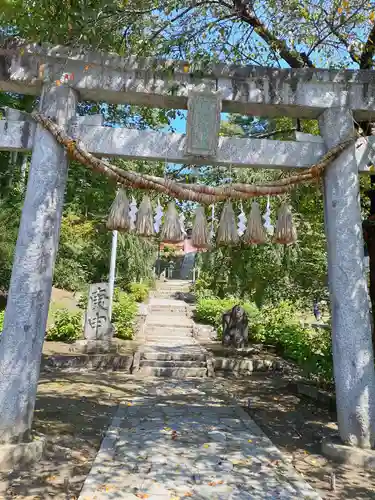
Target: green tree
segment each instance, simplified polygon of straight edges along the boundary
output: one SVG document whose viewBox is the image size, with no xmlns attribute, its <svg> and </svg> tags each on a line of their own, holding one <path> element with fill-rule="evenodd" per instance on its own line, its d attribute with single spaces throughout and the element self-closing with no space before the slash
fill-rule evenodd
<svg viewBox="0 0 375 500">
<path fill-rule="evenodd" d="M 15 34 L 35 42 L 61 43 L 72 46 L 79 44 L 97 48 L 111 49 L 123 54 L 164 55 L 207 63 L 217 60 L 244 64 L 287 65 L 294 68 L 303 67 L 347 67 L 352 64 L 363 69 L 373 67 L 375 27 L 374 0 L 332 0 L 300 2 L 296 0 L 256 0 L 252 2 L 245 0 L 189 0 L 182 4 L 176 0 L 139 0 L 106 2 L 102 0 L 54 0 L 35 2 L 31 0 L 8 0 L 3 3 L 0 23 L 8 27 L 8 33 Z"/>
</svg>

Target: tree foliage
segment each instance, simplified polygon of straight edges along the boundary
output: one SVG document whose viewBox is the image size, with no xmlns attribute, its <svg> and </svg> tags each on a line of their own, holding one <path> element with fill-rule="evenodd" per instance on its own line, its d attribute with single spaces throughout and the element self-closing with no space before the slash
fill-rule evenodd
<svg viewBox="0 0 375 500">
<path fill-rule="evenodd" d="M 47 0 L 36 2 L 29 0 L 5 0 L 0 17 L 0 24 L 8 27 L 8 33 L 16 34 L 30 41 L 60 43 L 72 46 L 79 44 L 95 48 L 110 49 L 122 54 L 160 55 L 205 63 L 224 61 L 232 63 L 298 67 L 347 67 L 352 65 L 364 69 L 373 68 L 375 27 L 374 0 L 309 0 L 302 2 L 295 0 L 189 0 L 182 3 L 176 0 L 127 0 L 107 2 L 103 0 Z"/>
</svg>

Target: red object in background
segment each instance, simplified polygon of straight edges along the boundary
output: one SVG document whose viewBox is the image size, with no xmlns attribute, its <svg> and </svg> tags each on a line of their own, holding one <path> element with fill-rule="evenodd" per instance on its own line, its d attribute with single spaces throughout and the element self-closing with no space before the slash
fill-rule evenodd
<svg viewBox="0 0 375 500">
<path fill-rule="evenodd" d="M 161 251 L 165 248 L 175 249 L 178 253 L 187 254 L 198 252 L 204 252 L 208 250 L 204 249 L 198 249 L 192 245 L 192 240 L 191 238 L 187 238 L 182 242 L 173 244 L 169 243 L 165 243 L 161 242 L 160 245 L 160 249 Z"/>
<path fill-rule="evenodd" d="M 192 239 L 188 238 L 184 240 L 184 252 L 185 254 L 195 252 L 197 252 L 197 250 L 192 244 Z"/>
</svg>

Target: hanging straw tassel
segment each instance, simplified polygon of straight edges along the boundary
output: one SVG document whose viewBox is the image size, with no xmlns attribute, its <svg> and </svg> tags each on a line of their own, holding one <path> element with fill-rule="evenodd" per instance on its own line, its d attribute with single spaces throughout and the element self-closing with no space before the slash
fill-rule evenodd
<svg viewBox="0 0 375 500">
<path fill-rule="evenodd" d="M 247 225 L 247 228 L 244 237 L 244 242 L 248 244 L 263 244 L 267 241 L 265 230 L 262 223 L 262 218 L 260 208 L 258 202 L 253 202 L 251 208 Z"/>
<path fill-rule="evenodd" d="M 198 206 L 195 211 L 195 216 L 192 228 L 192 244 L 195 248 L 200 249 L 207 249 L 211 247 L 210 237 L 208 224 L 206 219 L 204 207 Z"/>
<path fill-rule="evenodd" d="M 295 243 L 297 240 L 297 233 L 293 223 L 292 215 L 290 207 L 285 203 L 280 206 L 278 214 L 275 231 L 274 242 L 280 244 L 289 245 Z"/>
<path fill-rule="evenodd" d="M 239 241 L 239 237 L 237 231 L 235 215 L 233 209 L 232 203 L 229 201 L 227 201 L 224 206 L 221 216 L 216 241 L 218 245 L 236 245 Z"/>
<path fill-rule="evenodd" d="M 144 196 L 140 205 L 137 216 L 136 225 L 136 233 L 140 236 L 149 237 L 154 235 L 154 228 L 153 213 L 150 199 L 148 196 Z"/>
<path fill-rule="evenodd" d="M 112 204 L 106 226 L 108 230 L 130 231 L 129 206 L 129 201 L 124 190 L 120 188 L 117 193 L 114 201 Z"/>
<path fill-rule="evenodd" d="M 165 216 L 164 224 L 162 228 L 161 235 L 161 240 L 166 243 L 178 243 L 184 240 L 184 234 L 181 227 L 181 222 L 174 202 L 170 202 L 167 209 Z"/>
</svg>

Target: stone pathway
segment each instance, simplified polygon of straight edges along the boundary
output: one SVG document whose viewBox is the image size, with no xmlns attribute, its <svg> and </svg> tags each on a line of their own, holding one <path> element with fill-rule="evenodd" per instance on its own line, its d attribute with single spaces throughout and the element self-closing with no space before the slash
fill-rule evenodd
<svg viewBox="0 0 375 500">
<path fill-rule="evenodd" d="M 105 438 L 78 500 L 98 500 L 111 499 L 136 500 L 140 498 L 152 500 L 174 500 L 188 498 L 199 500 L 296 499 L 321 499 L 310 486 L 296 474 L 292 466 L 284 461 L 282 455 L 243 410 L 227 397 L 214 379 L 173 380 L 160 378 L 145 378 L 142 390 L 132 399 L 121 405 Z"/>
<path fill-rule="evenodd" d="M 145 326 L 145 344 L 142 348 L 140 370 L 134 373 L 144 381 L 132 400 L 122 402 L 101 447 L 79 498 L 85 500 L 124 499 L 175 500 L 189 498 L 201 500 L 294 499 L 320 499 L 318 495 L 295 472 L 292 466 L 284 461 L 281 454 L 241 407 L 232 401 L 218 380 L 207 378 L 209 363 L 206 352 L 192 336 L 193 323 L 188 314 L 188 306 L 182 301 L 176 300 L 176 291 L 185 287 L 188 291 L 188 283 L 174 281 L 161 284 L 154 297 L 150 298 Z M 163 376 L 165 378 L 154 378 L 149 375 Z"/>
<path fill-rule="evenodd" d="M 144 341 L 140 361 L 140 372 L 132 372 L 139 375 L 172 377 L 176 378 L 199 377 L 207 377 L 208 370 L 206 357 L 208 353 L 193 337 L 193 321 L 189 315 L 190 307 L 182 300 L 175 300 L 176 289 L 185 287 L 188 291 L 189 283 L 180 281 L 176 283 L 172 281 L 160 285 L 154 296 L 150 298 L 148 305 L 148 314 L 146 319 Z"/>
</svg>

